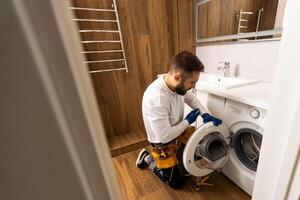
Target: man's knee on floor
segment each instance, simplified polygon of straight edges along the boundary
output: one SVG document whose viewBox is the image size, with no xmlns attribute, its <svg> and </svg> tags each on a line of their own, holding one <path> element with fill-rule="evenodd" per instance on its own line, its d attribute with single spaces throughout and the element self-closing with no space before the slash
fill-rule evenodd
<svg viewBox="0 0 300 200">
<path fill-rule="evenodd" d="M 174 189 L 178 189 L 182 187 L 183 185 L 183 180 L 170 180 L 172 181 L 168 181 L 168 185 L 172 188 Z"/>
</svg>

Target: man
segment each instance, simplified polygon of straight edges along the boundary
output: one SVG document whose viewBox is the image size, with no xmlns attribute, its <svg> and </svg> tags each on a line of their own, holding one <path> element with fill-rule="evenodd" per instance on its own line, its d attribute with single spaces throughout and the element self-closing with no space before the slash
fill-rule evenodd
<svg viewBox="0 0 300 200">
<path fill-rule="evenodd" d="M 192 123 L 196 121 L 197 117 L 201 115 L 205 123 L 212 121 L 216 125 L 220 125 L 222 121 L 210 115 L 195 96 L 191 93 L 190 89 L 194 88 L 199 77 L 200 73 L 204 71 L 204 67 L 200 60 L 194 55 L 187 51 L 182 51 L 171 59 L 170 68 L 168 73 L 160 77 L 150 84 L 146 90 L 143 97 L 142 108 L 143 118 L 148 140 L 152 146 L 151 155 L 145 148 L 140 152 L 137 159 L 136 164 L 140 169 L 149 169 L 153 172 L 164 182 L 173 188 L 179 188 L 183 183 L 184 173 L 186 173 L 182 163 L 182 154 L 184 146 L 179 139 Z M 184 111 L 184 103 L 187 103 L 193 109 L 183 120 Z"/>
</svg>

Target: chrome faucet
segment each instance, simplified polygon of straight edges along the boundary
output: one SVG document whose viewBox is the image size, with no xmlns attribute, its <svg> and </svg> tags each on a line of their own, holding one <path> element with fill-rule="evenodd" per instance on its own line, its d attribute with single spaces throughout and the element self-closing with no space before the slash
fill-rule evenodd
<svg viewBox="0 0 300 200">
<path fill-rule="evenodd" d="M 220 64 L 224 64 L 224 66 L 221 66 L 216 69 L 221 70 L 222 70 L 223 74 L 224 77 L 228 77 L 229 76 L 230 62 L 219 62 Z"/>
</svg>

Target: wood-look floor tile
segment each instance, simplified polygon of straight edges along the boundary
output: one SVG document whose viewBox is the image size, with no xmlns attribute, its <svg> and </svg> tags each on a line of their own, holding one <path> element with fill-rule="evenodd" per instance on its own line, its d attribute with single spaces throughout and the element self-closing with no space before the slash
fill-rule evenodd
<svg viewBox="0 0 300 200">
<path fill-rule="evenodd" d="M 221 173 L 217 172 L 212 173 L 209 182 L 213 183 L 213 187 L 207 186 L 203 187 L 199 192 L 194 189 L 194 177 L 188 177 L 185 184 L 182 188 L 175 190 L 169 187 L 164 183 L 163 183 L 153 174 L 147 170 L 142 170 L 138 169 L 135 165 L 135 161 L 138 154 L 139 150 L 131 152 L 113 158 L 113 162 L 122 193 L 123 199 L 128 200 L 140 199 L 145 200 L 153 200 L 157 199 L 162 200 L 179 200 L 183 199 L 188 200 L 247 200 L 251 199 L 251 197 L 243 191 Z"/>
</svg>

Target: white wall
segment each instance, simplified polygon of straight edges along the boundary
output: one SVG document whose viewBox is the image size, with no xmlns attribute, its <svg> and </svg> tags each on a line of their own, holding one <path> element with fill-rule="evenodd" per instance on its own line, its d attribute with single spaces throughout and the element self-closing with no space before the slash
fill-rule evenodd
<svg viewBox="0 0 300 200">
<path fill-rule="evenodd" d="M 236 74 L 237 76 L 262 80 L 272 82 L 274 74 L 274 70 L 276 65 L 279 51 L 280 44 L 280 40 L 271 41 L 257 42 L 250 43 L 246 43 L 226 44 L 220 45 L 200 46 L 196 48 L 196 53 L 205 66 L 205 71 L 209 73 L 221 74 L 221 72 L 217 70 L 217 66 L 221 66 L 220 61 L 229 61 L 231 66 L 230 73 L 232 75 Z"/>
</svg>

